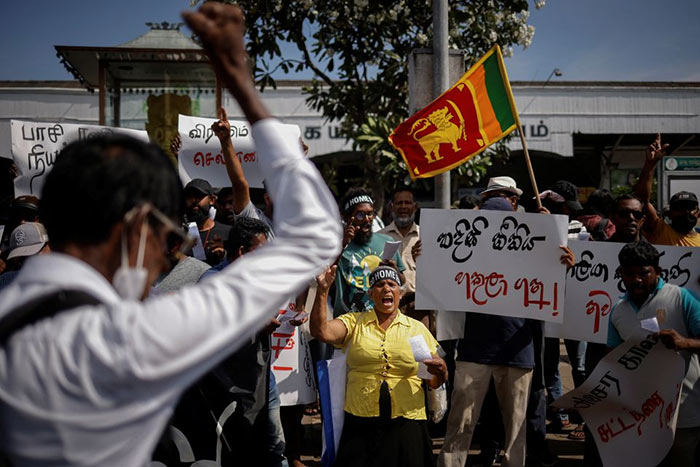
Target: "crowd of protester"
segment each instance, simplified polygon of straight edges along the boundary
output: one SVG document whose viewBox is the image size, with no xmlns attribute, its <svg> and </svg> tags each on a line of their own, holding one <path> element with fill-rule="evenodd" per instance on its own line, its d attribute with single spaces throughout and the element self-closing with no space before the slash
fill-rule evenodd
<svg viewBox="0 0 700 467">
<path fill-rule="evenodd" d="M 390 193 L 388 226 L 379 222 L 372 192 L 353 186 L 336 202 L 305 154 L 303 141 L 286 141 L 257 96 L 245 61 L 242 14 L 236 8 L 209 3 L 184 18 L 202 40 L 215 68 L 249 120 L 265 175 L 265 188 L 257 207 L 231 139 L 225 110 L 212 128 L 220 143 L 231 185 L 217 189 L 197 178 L 182 186 L 168 158 L 154 147 L 123 138 L 96 138 L 66 146 L 47 178 L 41 199 L 24 195 L 13 200 L 0 248 L 0 452 L 18 465 L 182 465 L 208 459 L 218 465 L 301 466 L 302 415 L 318 405 L 283 405 L 272 368 L 271 334 L 282 325 L 280 311 L 293 310 L 298 344 L 318 362 L 342 351 L 348 358 L 344 421 L 335 466 L 434 466 L 432 435 L 441 429 L 427 420 L 426 391 L 446 385 L 450 406 L 442 426 L 444 442 L 437 465 L 463 467 L 479 426 L 477 465 L 556 465 L 558 460 L 547 444 L 547 432 L 566 432 L 571 439 L 585 441 L 585 465 L 601 465 L 591 434 L 578 414 L 547 409 L 562 393 L 560 339 L 545 338 L 542 321 L 465 312 L 462 339 L 437 342 L 434 332 L 439 312 L 415 309 L 417 259 L 422 253 L 416 194 L 409 185 Z M 575 386 L 580 386 L 607 352 L 636 333 L 641 319 L 663 306 L 669 316 L 659 335 L 669 348 L 682 349 L 687 368 L 675 442 L 663 465 L 696 466 L 700 428 L 700 366 L 695 352 L 700 348 L 700 304 L 695 296 L 658 278 L 658 252 L 652 244 L 700 247 L 698 200 L 692 192 L 675 193 L 662 214 L 649 202 L 654 168 L 666 150 L 659 136 L 649 147 L 636 191 L 614 198 L 607 190 L 597 190 L 581 205 L 576 185 L 562 179 L 540 194 L 540 215 L 567 215 L 569 240 L 625 243 L 619 255 L 622 279 L 629 292 L 612 311 L 608 345 L 564 340 Z M 522 191 L 512 177 L 492 176 L 483 192 L 460 199 L 457 208 L 522 213 Z M 421 377 L 408 340 L 420 335 L 431 353 Z M 382 259 L 386 241 L 402 242 L 393 257 Z M 561 262 L 572 268 L 576 260 L 568 247 L 562 247 Z"/>
</svg>

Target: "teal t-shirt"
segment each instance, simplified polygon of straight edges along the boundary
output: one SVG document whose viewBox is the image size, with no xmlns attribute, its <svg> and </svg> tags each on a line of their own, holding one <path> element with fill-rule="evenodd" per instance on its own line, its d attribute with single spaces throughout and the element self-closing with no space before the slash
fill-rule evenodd
<svg viewBox="0 0 700 467">
<path fill-rule="evenodd" d="M 373 233 L 368 244 L 361 245 L 355 242 L 350 242 L 344 250 L 339 261 L 336 276 L 336 290 L 334 304 L 334 317 L 349 312 L 366 311 L 372 309 L 373 305 L 367 291 L 369 287 L 368 281 L 370 273 L 379 265 L 386 241 L 394 241 L 391 237 L 378 233 Z M 405 271 L 405 266 L 398 252 L 392 257 L 401 271 Z"/>
</svg>

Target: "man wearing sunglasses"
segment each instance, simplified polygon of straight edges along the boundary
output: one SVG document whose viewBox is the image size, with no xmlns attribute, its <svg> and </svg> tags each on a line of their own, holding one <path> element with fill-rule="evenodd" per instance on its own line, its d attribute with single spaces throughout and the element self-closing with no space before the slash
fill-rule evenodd
<svg viewBox="0 0 700 467">
<path fill-rule="evenodd" d="M 388 265 L 400 271 L 401 279 L 405 284 L 403 273 L 405 266 L 398 250 L 391 259 L 383 261 L 382 256 L 386 242 L 394 240 L 389 236 L 379 233 L 373 233 L 372 225 L 375 216 L 374 201 L 370 192 L 362 187 L 351 187 L 340 202 L 344 226 L 343 244 L 344 248 L 342 253 L 337 262 L 338 266 L 336 276 L 335 287 L 334 316 L 349 312 L 364 311 L 370 310 L 373 305 L 368 293 L 369 288 L 368 279 L 371 272 L 381 264 Z"/>
<path fill-rule="evenodd" d="M 670 221 L 670 226 L 660 217 L 650 201 L 653 178 L 656 165 L 665 155 L 669 145 L 661 143 L 661 135 L 657 134 L 656 139 L 648 147 L 646 151 L 646 159 L 635 190 L 638 197 L 643 201 L 646 215 L 643 232 L 648 241 L 654 244 L 693 247 L 700 247 L 700 235 L 694 229 L 700 216 L 697 195 L 691 192 L 683 191 L 676 193 L 671 197 L 667 216 Z"/>
<path fill-rule="evenodd" d="M 341 233 L 336 204 L 317 170 L 303 157 L 297 141 L 288 141 L 262 104 L 249 73 L 243 39 L 245 18 L 238 7 L 207 1 L 197 13 L 184 13 L 185 21 L 201 41 L 218 76 L 238 102 L 251 125 L 262 170 L 269 183 L 270 194 L 277 204 L 276 239 L 242 258 L 207 281 L 170 294 L 140 301 L 155 279 L 167 266 L 167 238 L 183 214 L 182 184 L 168 157 L 154 145 L 145 145 L 133 139 L 101 137 L 73 143 L 60 152 L 44 185 L 40 213 L 52 242 L 53 253 L 31 259 L 14 282 L 0 296 L 0 445 L 13 465 L 145 466 L 183 390 L 248 340 L 275 316 L 281 306 L 339 253 Z M 73 300 L 73 306 L 65 306 L 66 296 Z M 80 200 L 82 209 L 75 209 L 75 200 Z"/>
</svg>

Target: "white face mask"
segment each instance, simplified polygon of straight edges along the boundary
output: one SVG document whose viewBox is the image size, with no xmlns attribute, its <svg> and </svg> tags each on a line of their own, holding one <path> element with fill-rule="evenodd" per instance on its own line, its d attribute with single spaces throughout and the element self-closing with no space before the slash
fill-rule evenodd
<svg viewBox="0 0 700 467">
<path fill-rule="evenodd" d="M 118 295 L 127 300 L 140 300 L 144 293 L 147 282 L 148 273 L 147 269 L 143 267 L 146 240 L 148 231 L 146 220 L 144 219 L 141 230 L 138 249 L 136 266 L 132 267 L 129 265 L 128 254 L 128 249 L 126 237 L 126 229 L 122 229 L 121 246 L 121 264 L 115 273 L 113 278 L 112 283 Z"/>
</svg>

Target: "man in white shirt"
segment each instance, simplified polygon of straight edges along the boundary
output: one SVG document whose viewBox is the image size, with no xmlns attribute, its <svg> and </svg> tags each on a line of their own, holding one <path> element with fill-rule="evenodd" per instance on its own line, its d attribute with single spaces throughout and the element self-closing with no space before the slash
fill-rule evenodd
<svg viewBox="0 0 700 467">
<path fill-rule="evenodd" d="M 58 157 L 44 187 L 41 212 L 55 252 L 32 259 L 11 286 L 0 297 L 0 331 L 7 328 L 7 314 L 33 300 L 65 290 L 77 290 L 94 298 L 93 302 L 33 321 L 5 335 L 0 350 L 0 444 L 14 465 L 145 466 L 181 392 L 262 328 L 287 300 L 339 254 L 341 233 L 336 204 L 317 170 L 302 155 L 297 142 L 284 140 L 278 124 L 266 111 L 249 76 L 243 40 L 244 18 L 239 8 L 208 1 L 197 13 L 187 13 L 183 16 L 208 53 L 218 75 L 241 106 L 250 124 L 270 194 L 279 208 L 275 224 L 277 238 L 203 283 L 143 302 L 139 301 L 165 266 L 166 237 L 178 231 L 174 223 L 182 213 L 182 186 L 168 158 L 158 150 L 130 139 L 100 138 L 69 145 Z M 82 210 L 75 209 L 74 200 L 81 199 Z"/>
<path fill-rule="evenodd" d="M 396 241 L 401 241 L 400 254 L 403 261 L 406 266 L 404 273 L 406 279 L 404 293 L 415 292 L 416 263 L 413 257 L 412 250 L 419 241 L 420 237 L 419 233 L 420 229 L 419 225 L 415 223 L 415 217 L 417 209 L 417 203 L 415 202 L 413 190 L 409 187 L 400 187 L 393 192 L 391 203 L 391 214 L 394 221 L 379 232 L 390 236 Z"/>
</svg>

